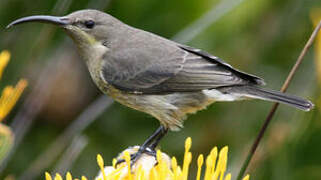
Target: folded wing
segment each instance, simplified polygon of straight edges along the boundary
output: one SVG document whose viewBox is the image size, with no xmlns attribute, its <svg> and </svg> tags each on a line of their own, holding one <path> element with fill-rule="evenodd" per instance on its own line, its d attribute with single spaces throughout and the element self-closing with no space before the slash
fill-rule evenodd
<svg viewBox="0 0 321 180">
<path fill-rule="evenodd" d="M 239 85 L 245 85 L 249 84 L 254 85 L 263 85 L 264 81 L 258 77 L 238 71 L 222 60 L 203 51 L 186 46 L 178 45 L 176 48 L 166 49 L 168 47 L 149 49 L 144 50 L 139 48 L 123 49 L 116 55 L 108 57 L 103 66 L 102 77 L 110 84 L 116 88 L 129 93 L 150 94 L 165 94 L 177 92 L 191 92 L 200 91 L 206 89 L 214 89 L 220 87 L 225 87 Z M 135 53 L 135 56 L 130 56 Z"/>
</svg>

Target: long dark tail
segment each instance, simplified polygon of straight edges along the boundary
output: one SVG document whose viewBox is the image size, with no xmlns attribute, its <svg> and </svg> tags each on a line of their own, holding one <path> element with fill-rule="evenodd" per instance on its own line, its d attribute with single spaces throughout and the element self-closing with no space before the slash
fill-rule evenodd
<svg viewBox="0 0 321 180">
<path fill-rule="evenodd" d="M 314 106 L 314 104 L 309 101 L 299 97 L 282 93 L 278 91 L 262 89 L 262 88 L 255 86 L 235 86 L 231 87 L 227 87 L 219 90 L 224 93 L 228 93 L 237 94 L 246 97 L 265 100 L 275 102 L 286 104 L 297 108 L 302 110 L 307 111 L 311 110 Z"/>
</svg>

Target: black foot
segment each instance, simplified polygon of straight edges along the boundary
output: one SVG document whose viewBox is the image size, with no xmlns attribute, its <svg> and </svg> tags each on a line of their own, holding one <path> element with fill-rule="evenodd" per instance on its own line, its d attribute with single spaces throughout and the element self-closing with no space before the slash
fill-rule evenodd
<svg viewBox="0 0 321 180">
<path fill-rule="evenodd" d="M 162 138 L 167 133 L 167 129 L 166 129 L 162 126 L 160 126 L 143 144 L 136 153 L 132 154 L 131 157 L 131 166 L 133 166 L 142 155 L 144 153 L 155 157 L 156 160 L 156 153 L 155 149 L 158 144 Z M 125 162 L 125 160 L 123 159 L 121 159 L 116 162 L 116 166 L 121 163 Z"/>
<path fill-rule="evenodd" d="M 141 147 L 137 152 L 130 155 L 131 162 L 130 163 L 132 167 L 144 153 L 154 157 L 156 160 L 156 153 L 155 149 L 152 149 L 148 147 L 145 148 Z M 120 159 L 116 162 L 116 166 L 126 161 L 124 159 Z"/>
</svg>

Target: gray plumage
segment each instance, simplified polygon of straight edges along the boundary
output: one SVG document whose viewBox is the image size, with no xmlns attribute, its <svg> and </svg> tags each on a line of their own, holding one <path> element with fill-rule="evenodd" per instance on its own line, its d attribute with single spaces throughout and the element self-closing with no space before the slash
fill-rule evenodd
<svg viewBox="0 0 321 180">
<path fill-rule="evenodd" d="M 261 78 L 239 71 L 219 58 L 200 50 L 180 44 L 145 31 L 128 26 L 110 15 L 96 10 L 82 10 L 60 18 L 51 20 L 63 27 L 76 43 L 79 49 L 80 54 L 87 64 L 90 73 L 94 81 L 101 90 L 112 97 L 117 101 L 127 106 L 152 115 L 160 121 L 162 125 L 173 130 L 180 129 L 187 113 L 193 113 L 204 108 L 215 101 L 231 101 L 247 99 L 260 99 L 287 104 L 306 111 L 310 110 L 314 106 L 311 102 L 295 96 L 289 95 L 275 91 L 262 89 L 260 86 L 265 84 Z M 9 26 L 23 22 L 32 21 L 32 17 L 15 21 Z M 38 16 L 33 18 L 42 21 L 48 21 L 47 17 Z"/>
</svg>

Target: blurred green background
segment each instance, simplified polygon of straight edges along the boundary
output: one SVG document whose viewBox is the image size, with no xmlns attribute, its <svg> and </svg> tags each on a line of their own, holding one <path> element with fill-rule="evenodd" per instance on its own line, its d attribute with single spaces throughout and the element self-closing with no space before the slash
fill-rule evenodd
<svg viewBox="0 0 321 180">
<path fill-rule="evenodd" d="M 203 0 L 106 0 L 0 0 L 0 50 L 8 49 L 12 54 L 12 59 L 6 70 L 0 86 L 15 84 L 20 77 L 26 77 L 30 84 L 12 113 L 6 119 L 5 123 L 11 125 L 19 142 L 10 157 L 1 165 L 0 180 L 12 174 L 17 179 L 43 179 L 45 170 L 52 173 L 68 170 L 75 176 L 85 175 L 91 179 L 97 174 L 96 153 L 102 154 L 106 163 L 111 164 L 112 158 L 129 146 L 140 144 L 158 127 L 159 122 L 150 116 L 115 103 L 102 112 L 88 112 L 84 114 L 95 119 L 85 128 L 78 124 L 71 125 L 76 119 L 90 104 L 95 103 L 94 110 L 107 107 L 108 98 L 103 98 L 92 82 L 86 68 L 76 52 L 75 46 L 63 31 L 53 26 L 33 23 L 21 25 L 6 31 L 5 26 L 15 19 L 25 16 L 39 14 L 64 15 L 77 10 L 91 8 L 102 10 L 116 17 L 129 25 L 155 33 L 205 50 L 223 59 L 235 67 L 264 78 L 269 88 L 279 89 L 313 29 L 310 14 L 312 10 L 321 6 L 321 1 L 315 0 Z M 281 105 L 268 129 L 248 170 L 252 179 L 321 179 L 321 132 L 320 109 L 320 81 L 315 64 L 315 50 L 312 46 L 289 88 L 288 92 L 312 100 L 316 105 L 315 109 L 307 113 Z M 244 101 L 229 103 L 215 103 L 207 109 L 189 117 L 183 130 L 179 132 L 170 132 L 163 140 L 160 146 L 163 151 L 182 160 L 185 138 L 191 136 L 193 140 L 192 151 L 194 155 L 192 169 L 196 168 L 196 155 L 202 153 L 207 154 L 213 146 L 229 146 L 229 154 L 228 171 L 232 173 L 232 178 L 236 177 L 248 151 L 272 105 L 271 103 L 260 101 Z M 191 33 L 178 33 L 195 22 L 199 22 L 208 11 L 211 15 L 200 23 L 209 25 L 191 38 Z M 51 145 L 62 132 L 66 132 L 56 145 Z M 84 123 L 91 121 L 85 116 Z M 48 155 L 43 153 L 49 148 Z M 41 156 L 45 158 L 35 162 Z M 219 18 L 220 12 L 225 15 Z"/>
</svg>

